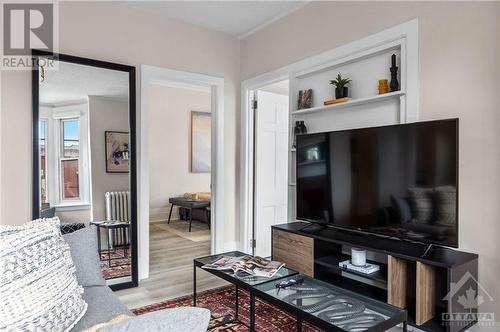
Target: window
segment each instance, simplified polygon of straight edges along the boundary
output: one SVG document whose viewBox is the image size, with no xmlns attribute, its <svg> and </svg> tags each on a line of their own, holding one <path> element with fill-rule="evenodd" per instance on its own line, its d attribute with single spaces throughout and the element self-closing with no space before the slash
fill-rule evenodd
<svg viewBox="0 0 500 332">
<path fill-rule="evenodd" d="M 60 156 L 60 182 L 62 186 L 61 191 L 61 200 L 74 200 L 80 198 L 80 191 L 79 176 L 80 172 L 79 167 L 80 163 L 79 159 L 80 155 L 79 126 L 79 118 L 75 119 L 67 119 L 61 120 L 61 146 L 62 150 Z"/>
<path fill-rule="evenodd" d="M 41 203 L 49 203 L 47 188 L 48 188 L 47 179 L 47 138 L 46 140 L 47 134 L 47 120 L 40 120 L 39 125 L 39 136 L 40 158 L 40 183 Z"/>
<path fill-rule="evenodd" d="M 91 187 L 89 166 L 90 162 L 89 155 L 90 151 L 88 133 L 88 104 L 77 104 L 73 105 L 54 107 L 44 106 L 40 108 L 39 134 L 40 138 L 40 183 L 41 201 L 57 208 L 70 210 L 75 208 L 82 209 L 89 206 L 90 198 L 90 187 Z"/>
</svg>

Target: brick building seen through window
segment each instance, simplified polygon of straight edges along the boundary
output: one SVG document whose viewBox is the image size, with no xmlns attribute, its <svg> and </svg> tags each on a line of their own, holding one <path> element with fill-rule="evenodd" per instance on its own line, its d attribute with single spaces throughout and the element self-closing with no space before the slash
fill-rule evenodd
<svg viewBox="0 0 500 332">
<path fill-rule="evenodd" d="M 79 119 L 67 119 L 61 120 L 62 134 L 62 151 L 60 161 L 60 172 L 62 188 L 61 195 L 62 193 L 62 200 L 78 199 L 80 197 L 79 178 L 79 159 L 80 155 L 79 132 Z"/>
</svg>

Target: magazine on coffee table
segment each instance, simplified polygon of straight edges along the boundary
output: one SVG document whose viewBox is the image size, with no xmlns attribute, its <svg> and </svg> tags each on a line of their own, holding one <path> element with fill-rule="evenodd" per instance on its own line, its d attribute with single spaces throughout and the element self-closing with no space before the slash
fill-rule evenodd
<svg viewBox="0 0 500 332">
<path fill-rule="evenodd" d="M 284 264 L 280 262 L 268 260 L 261 257 L 248 255 L 248 256 L 233 257 L 227 256 L 223 256 L 211 263 L 203 265 L 201 268 L 217 270 L 232 270 L 235 274 L 241 271 L 248 273 L 249 275 L 272 278 Z"/>
</svg>

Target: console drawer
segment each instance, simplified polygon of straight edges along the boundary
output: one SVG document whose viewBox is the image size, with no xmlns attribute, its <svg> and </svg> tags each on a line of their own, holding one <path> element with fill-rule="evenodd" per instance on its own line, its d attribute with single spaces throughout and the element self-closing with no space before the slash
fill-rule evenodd
<svg viewBox="0 0 500 332">
<path fill-rule="evenodd" d="M 278 261 L 283 262 L 290 268 L 312 277 L 314 276 L 314 239 L 309 237 L 303 236 L 288 232 L 275 229 L 273 229 L 272 236 L 272 259 Z"/>
</svg>

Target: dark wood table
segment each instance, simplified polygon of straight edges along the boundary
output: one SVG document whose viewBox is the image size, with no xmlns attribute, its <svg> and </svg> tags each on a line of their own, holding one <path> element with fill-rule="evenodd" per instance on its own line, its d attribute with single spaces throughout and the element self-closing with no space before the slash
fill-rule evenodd
<svg viewBox="0 0 500 332">
<path fill-rule="evenodd" d="M 173 197 L 168 199 L 171 206 L 169 213 L 167 224 L 169 224 L 171 219 L 172 212 L 174 205 L 185 208 L 185 209 L 189 210 L 189 232 L 191 232 L 192 226 L 192 210 L 199 209 L 204 210 L 207 216 L 208 226 L 210 230 L 210 210 L 206 209 L 210 206 L 210 201 L 196 200 L 191 199 L 183 197 Z"/>
</svg>

